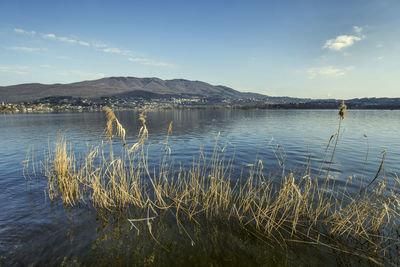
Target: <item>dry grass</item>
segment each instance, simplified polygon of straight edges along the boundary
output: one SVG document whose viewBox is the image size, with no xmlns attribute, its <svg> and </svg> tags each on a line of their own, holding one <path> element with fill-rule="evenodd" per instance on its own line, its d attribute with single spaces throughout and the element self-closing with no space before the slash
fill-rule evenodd
<svg viewBox="0 0 400 267">
<path fill-rule="evenodd" d="M 347 110 L 347 106 L 345 104 L 343 100 L 339 108 L 339 116 L 342 118 L 340 119 L 344 119 L 346 115 Z"/>
<path fill-rule="evenodd" d="M 379 171 L 371 183 L 361 186 L 358 193 L 348 192 L 347 187 L 352 181 L 350 176 L 344 187 L 337 187 L 329 174 L 330 164 L 325 176 L 321 179 L 321 170 L 317 175 L 311 173 L 307 167 L 303 175 L 296 177 L 293 173 L 285 174 L 283 159 L 278 160 L 282 169 L 271 177 L 264 177 L 263 164 L 259 159 L 252 167 L 247 177 L 231 179 L 232 159 L 225 158 L 224 149 L 219 146 L 217 136 L 213 154 L 208 158 L 201 150 L 189 169 L 174 168 L 168 144 L 168 136 L 172 131 L 172 121 L 169 126 L 165 142 L 166 152 L 158 167 L 149 166 L 146 140 L 148 136 L 145 116 L 142 111 L 139 118 L 142 124 L 136 143 L 131 146 L 124 146 L 117 158 L 112 154 L 106 156 L 102 147 L 92 147 L 81 161 L 76 160 L 74 154 L 68 147 L 64 137 L 60 136 L 49 156 L 45 168 L 45 174 L 48 179 L 48 193 L 51 200 L 60 197 L 64 204 L 72 206 L 81 203 L 92 206 L 100 212 L 122 212 L 128 208 L 134 208 L 142 211 L 143 217 L 128 219 L 133 227 L 139 231 L 135 224 L 145 222 L 149 232 L 152 236 L 152 221 L 162 213 L 172 214 L 180 230 L 194 243 L 196 242 L 185 228 L 185 222 L 189 221 L 199 226 L 208 221 L 218 218 L 228 223 L 238 224 L 243 230 L 263 240 L 277 242 L 284 248 L 289 242 L 303 242 L 308 244 L 327 247 L 335 251 L 358 256 L 378 264 L 391 264 L 384 258 L 391 253 L 399 254 L 395 247 L 400 242 L 398 233 L 400 218 L 400 181 L 397 176 L 392 177 L 394 186 L 386 187 L 386 177 L 382 177 Z M 125 145 L 125 131 L 110 108 L 105 108 L 107 119 L 106 135 L 111 138 L 116 135 L 120 137 Z M 331 139 L 328 145 L 334 144 L 330 162 L 332 162 L 340 132 L 340 123 L 338 131 Z M 344 119 L 346 109 L 344 103 L 340 110 L 340 121 Z M 117 129 L 114 134 L 114 123 Z"/>
<path fill-rule="evenodd" d="M 106 112 L 107 122 L 105 130 L 106 134 L 110 140 L 111 140 L 113 136 L 119 136 L 123 141 L 125 146 L 125 143 L 126 145 L 125 138 L 126 131 L 122 126 L 112 110 L 108 107 L 104 107 L 103 110 Z M 116 134 L 114 135 L 114 129 L 113 125 L 115 124 L 116 128 Z"/>
</svg>

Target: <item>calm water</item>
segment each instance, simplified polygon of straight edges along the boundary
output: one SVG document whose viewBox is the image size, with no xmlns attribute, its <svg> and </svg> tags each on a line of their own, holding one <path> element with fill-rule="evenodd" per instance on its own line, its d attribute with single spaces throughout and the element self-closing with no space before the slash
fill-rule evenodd
<svg viewBox="0 0 400 267">
<path fill-rule="evenodd" d="M 296 255 L 274 255 L 270 262 L 263 260 L 256 247 L 249 243 L 246 250 L 240 237 L 234 235 L 234 229 L 229 230 L 230 240 L 237 240 L 226 245 L 222 241 L 208 242 L 191 247 L 190 243 L 170 241 L 172 249 L 167 253 L 162 249 L 154 256 L 155 244 L 147 234 L 136 235 L 126 223 L 111 228 L 89 208 L 84 206 L 65 210 L 60 203 L 51 203 L 45 194 L 46 180 L 41 178 L 25 181 L 22 172 L 22 162 L 25 158 L 28 147 L 32 148 L 39 161 L 60 130 L 66 132 L 75 152 L 84 152 L 88 144 L 100 144 L 105 124 L 105 115 L 101 112 L 87 113 L 0 115 L 0 265 L 22 265 L 63 264 L 67 265 L 98 264 L 180 265 L 188 264 L 207 265 L 228 265 L 233 263 L 245 265 L 264 264 L 283 264 L 301 261 Z M 338 118 L 336 110 L 185 110 L 171 111 L 152 111 L 147 113 L 148 126 L 152 155 L 156 155 L 160 144 L 165 138 L 169 123 L 173 120 L 173 131 L 169 140 L 175 162 L 188 167 L 202 144 L 206 153 L 212 152 L 216 135 L 220 133 L 219 144 L 227 147 L 227 156 L 233 156 L 235 173 L 245 172 L 256 159 L 263 159 L 266 175 L 275 171 L 279 167 L 273 151 L 279 145 L 286 157 L 285 169 L 289 171 L 301 170 L 307 156 L 311 154 L 311 168 L 317 171 L 330 137 L 338 128 Z M 399 172 L 400 150 L 400 111 L 350 111 L 342 124 L 342 132 L 331 173 L 340 185 L 350 175 L 359 180 L 368 154 L 364 175 L 366 180 L 371 180 L 377 172 L 382 156 L 381 152 L 386 149 L 385 173 L 389 176 Z M 128 143 L 132 144 L 139 129 L 138 113 L 125 111 L 116 114 L 127 131 Z M 164 229 L 168 236 L 181 235 L 173 230 Z M 327 259 L 314 257 L 315 264 Z M 150 163 L 156 165 L 159 159 L 155 156 Z M 206 250 L 213 245 L 219 249 Z"/>
</svg>

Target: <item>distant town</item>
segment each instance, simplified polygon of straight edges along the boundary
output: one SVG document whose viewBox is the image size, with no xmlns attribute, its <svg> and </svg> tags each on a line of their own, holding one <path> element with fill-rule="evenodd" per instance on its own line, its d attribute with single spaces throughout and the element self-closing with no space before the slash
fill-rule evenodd
<svg viewBox="0 0 400 267">
<path fill-rule="evenodd" d="M 69 112 L 100 111 L 105 105 L 116 110 L 125 110 L 144 109 L 148 110 L 159 109 L 173 109 L 196 108 L 231 108 L 266 103 L 258 99 L 253 98 L 245 99 L 227 99 L 212 97 L 168 97 L 160 98 L 130 97 L 121 98 L 113 97 L 103 97 L 96 99 L 79 98 L 68 96 L 62 96 L 58 97 L 48 97 L 30 102 L 25 102 L 17 104 L 7 103 L 2 102 L 0 105 L 0 113 L 26 113 Z"/>
<path fill-rule="evenodd" d="M 213 85 L 200 81 L 193 81 L 182 79 L 163 80 L 158 78 L 116 77 L 107 77 L 96 80 L 84 81 L 67 84 L 47 84 L 33 83 L 5 86 L 0 86 L 0 113 L 74 112 L 99 111 L 105 106 L 118 110 L 147 109 L 202 109 L 206 108 L 251 109 L 336 109 L 341 103 L 342 99 L 320 99 L 300 98 L 284 96 L 270 96 L 257 93 L 241 92 L 225 86 Z M 345 100 L 348 109 L 400 109 L 400 98 L 357 98 Z"/>
<path fill-rule="evenodd" d="M 29 102 L 17 103 L 0 103 L 0 113 L 41 113 L 64 112 L 76 112 L 99 111 L 105 106 L 111 107 L 115 110 L 127 110 L 144 109 L 148 110 L 161 109 L 219 109 L 223 108 L 236 109 L 336 109 L 341 101 L 333 99 L 323 100 L 318 100 L 304 99 L 304 102 L 299 101 L 291 102 L 292 98 L 281 98 L 278 104 L 273 102 L 267 98 L 239 98 L 205 97 L 196 96 L 176 97 L 167 96 L 158 98 L 140 97 L 102 97 L 94 99 L 66 96 L 53 96 L 43 98 Z M 400 98 L 364 98 L 362 99 L 352 99 L 345 102 L 350 109 L 400 109 Z"/>
</svg>

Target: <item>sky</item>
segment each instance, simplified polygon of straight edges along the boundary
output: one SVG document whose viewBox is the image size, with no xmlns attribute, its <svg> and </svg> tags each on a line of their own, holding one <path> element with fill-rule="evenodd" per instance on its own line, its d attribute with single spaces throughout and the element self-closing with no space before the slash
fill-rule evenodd
<svg viewBox="0 0 400 267">
<path fill-rule="evenodd" d="M 224 85 L 240 91 L 255 92 L 273 96 L 286 96 L 316 98 L 400 97 L 400 0 L 346 0 L 324 1 L 320 0 L 240 1 L 204 0 L 200 1 L 150 0 L 142 1 L 62 0 L 40 1 L 0 0 L 0 86 L 25 83 L 67 83 L 113 76 L 156 77 L 163 79 L 173 79 L 178 78 L 203 81 L 215 85 Z"/>
</svg>

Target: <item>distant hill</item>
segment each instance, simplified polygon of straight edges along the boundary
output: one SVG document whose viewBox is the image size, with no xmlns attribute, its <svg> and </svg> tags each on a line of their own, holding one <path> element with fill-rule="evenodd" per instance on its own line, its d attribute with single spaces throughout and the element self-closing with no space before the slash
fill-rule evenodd
<svg viewBox="0 0 400 267">
<path fill-rule="evenodd" d="M 342 100 L 330 99 L 319 99 L 317 100 L 306 101 L 298 102 L 283 102 L 267 103 L 255 106 L 258 108 L 269 109 L 336 109 L 341 105 Z M 346 103 L 348 109 L 400 109 L 400 98 L 357 98 L 345 100 L 345 105 Z"/>
<path fill-rule="evenodd" d="M 85 81 L 67 84 L 46 84 L 34 83 L 6 86 L 0 86 L 0 102 L 11 103 L 17 103 L 39 101 L 43 99 L 55 97 L 64 97 L 98 99 L 102 97 L 129 98 L 146 98 L 150 99 L 168 97 L 186 98 L 197 97 L 215 99 L 209 103 L 221 103 L 221 100 L 226 99 L 233 100 L 229 103 L 240 103 L 241 105 L 254 106 L 258 108 L 295 108 L 316 109 L 337 108 L 341 100 L 331 99 L 317 99 L 284 97 L 275 97 L 249 92 L 241 92 L 228 87 L 219 85 L 215 86 L 201 81 L 193 81 L 182 79 L 164 80 L 157 78 L 112 77 L 95 80 Z M 356 109 L 400 109 L 400 98 L 358 98 L 346 100 L 346 103 L 349 108 Z"/>
<path fill-rule="evenodd" d="M 265 98 L 268 96 L 252 93 L 243 93 L 228 87 L 222 86 L 214 86 L 204 82 L 198 81 L 191 81 L 182 79 L 164 80 L 157 78 L 114 77 L 109 77 L 96 80 L 85 81 L 67 84 L 43 84 L 35 83 L 6 86 L 0 87 L 0 102 L 17 103 L 36 100 L 42 98 L 56 96 L 66 96 L 88 98 L 95 98 L 111 96 L 123 97 L 124 96 L 141 96 L 145 95 L 150 97 L 169 96 L 196 96 L 205 97 L 242 98 Z"/>
</svg>

